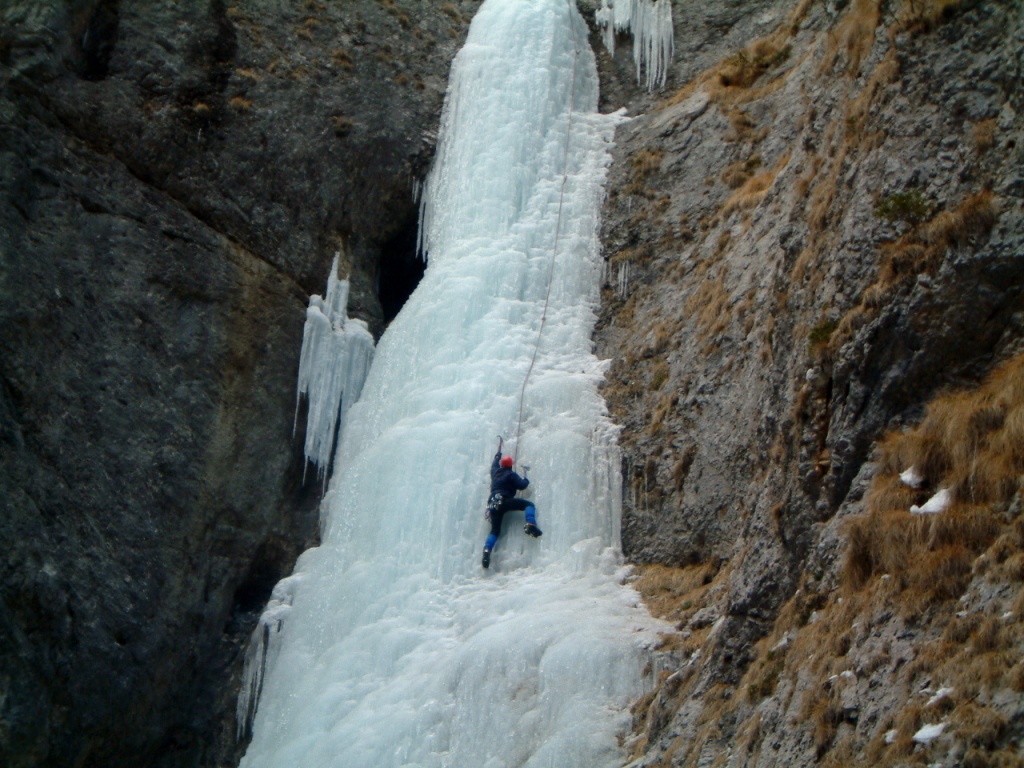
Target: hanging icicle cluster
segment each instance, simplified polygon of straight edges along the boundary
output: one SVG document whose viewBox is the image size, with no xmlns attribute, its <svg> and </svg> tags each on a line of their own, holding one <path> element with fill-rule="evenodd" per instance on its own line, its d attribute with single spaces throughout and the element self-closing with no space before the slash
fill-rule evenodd
<svg viewBox="0 0 1024 768">
<path fill-rule="evenodd" d="M 641 73 L 646 71 L 646 87 L 650 91 L 664 86 L 674 51 L 674 38 L 671 0 L 602 0 L 601 8 L 596 11 L 595 17 L 598 25 L 604 29 L 604 45 L 614 55 L 616 33 L 631 32 L 633 37 L 633 56 L 637 74 L 637 82 L 641 82 Z"/>
<path fill-rule="evenodd" d="M 336 435 L 341 428 L 345 412 L 358 399 L 374 353 L 374 341 L 365 321 L 348 318 L 346 314 L 349 285 L 348 280 L 340 280 L 337 275 L 339 254 L 335 254 L 328 281 L 326 297 L 311 295 L 304 327 L 299 371 L 294 430 L 297 426 L 299 400 L 304 394 L 309 402 L 305 443 L 305 459 L 317 465 L 319 478 L 327 474 Z"/>
</svg>

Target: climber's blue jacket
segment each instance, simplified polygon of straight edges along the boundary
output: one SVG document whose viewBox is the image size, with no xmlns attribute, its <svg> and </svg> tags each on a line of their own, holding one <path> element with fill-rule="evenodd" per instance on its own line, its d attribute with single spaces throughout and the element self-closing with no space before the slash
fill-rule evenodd
<svg viewBox="0 0 1024 768">
<path fill-rule="evenodd" d="M 495 456 L 491 466 L 491 494 L 500 493 L 504 496 L 513 497 L 518 490 L 523 490 L 529 486 L 529 480 L 520 476 L 510 468 L 500 467 L 501 455 L 500 450 Z"/>
</svg>

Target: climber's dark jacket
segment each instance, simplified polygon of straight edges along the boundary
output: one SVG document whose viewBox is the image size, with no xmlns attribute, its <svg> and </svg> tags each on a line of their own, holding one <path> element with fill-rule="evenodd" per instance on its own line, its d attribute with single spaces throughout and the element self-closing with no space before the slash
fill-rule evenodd
<svg viewBox="0 0 1024 768">
<path fill-rule="evenodd" d="M 529 480 L 520 476 L 510 468 L 500 467 L 501 455 L 500 450 L 495 456 L 491 466 L 491 495 L 498 493 L 505 497 L 513 497 L 517 491 L 526 489 L 529 484 Z"/>
</svg>

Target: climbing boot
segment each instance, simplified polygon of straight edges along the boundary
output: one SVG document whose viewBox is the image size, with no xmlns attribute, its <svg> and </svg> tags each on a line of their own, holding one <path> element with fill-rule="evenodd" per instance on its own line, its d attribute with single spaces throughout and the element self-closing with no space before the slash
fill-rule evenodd
<svg viewBox="0 0 1024 768">
<path fill-rule="evenodd" d="M 491 551 L 488 549 L 484 549 L 482 559 L 482 566 L 485 570 L 489 567 Z"/>
<path fill-rule="evenodd" d="M 538 528 L 536 524 L 532 523 L 527 523 L 524 527 L 524 532 L 528 535 L 532 537 L 538 538 L 542 536 L 542 531 Z"/>
</svg>

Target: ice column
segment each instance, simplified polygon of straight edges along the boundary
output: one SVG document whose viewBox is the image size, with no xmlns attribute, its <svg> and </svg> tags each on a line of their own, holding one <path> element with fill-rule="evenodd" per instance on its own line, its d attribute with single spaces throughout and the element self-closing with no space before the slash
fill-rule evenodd
<svg viewBox="0 0 1024 768">
<path fill-rule="evenodd" d="M 587 28 L 573 0 L 485 0 L 452 67 L 433 168 L 423 189 L 423 241 L 429 259 L 421 282 L 379 340 L 360 398 L 346 412 L 323 509 L 322 543 L 301 555 L 292 578 L 277 591 L 261 623 L 265 655 L 253 654 L 243 716 L 262 687 L 242 768 L 618 768 L 625 760 L 618 738 L 630 723 L 629 705 L 650 685 L 649 652 L 659 629 L 627 584 L 619 544 L 621 477 L 615 427 L 597 390 L 607 365 L 591 353 L 602 270 L 598 222 L 615 128 L 624 117 L 598 113 L 598 79 Z M 529 471 L 543 538 L 525 537 L 523 513 L 509 513 L 488 570 L 481 569 L 490 464 L 501 433 Z M 331 310 L 317 306 L 311 320 L 326 333 Z M 310 420 L 326 436 L 329 418 Z"/>
<path fill-rule="evenodd" d="M 641 82 L 641 73 L 646 71 L 646 86 L 649 91 L 664 86 L 674 50 L 674 37 L 671 0 L 602 0 L 602 6 L 594 13 L 598 25 L 604 29 L 604 45 L 614 55 L 616 33 L 630 31 L 633 37 L 633 55 L 637 76 L 637 82 Z"/>
<path fill-rule="evenodd" d="M 327 472 L 337 432 L 343 425 L 346 412 L 360 395 L 374 352 L 374 341 L 365 321 L 346 317 L 349 281 L 339 279 L 337 273 L 339 254 L 335 254 L 328 280 L 326 296 L 312 295 L 309 300 L 303 334 L 296 401 L 296 425 L 300 398 L 306 395 L 308 402 L 308 411 L 305 444 L 305 458 L 317 465 L 320 478 Z"/>
</svg>

